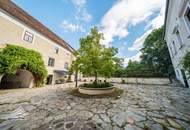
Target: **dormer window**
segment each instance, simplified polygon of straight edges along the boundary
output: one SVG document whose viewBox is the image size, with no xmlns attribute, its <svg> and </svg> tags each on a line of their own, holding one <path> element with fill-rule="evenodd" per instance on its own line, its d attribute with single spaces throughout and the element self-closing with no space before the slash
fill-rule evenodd
<svg viewBox="0 0 190 130">
<path fill-rule="evenodd" d="M 57 55 L 59 53 L 59 49 L 60 48 L 56 47 L 55 46 L 54 51 Z"/>
<path fill-rule="evenodd" d="M 23 38 L 23 40 L 27 42 L 32 43 L 34 38 L 34 34 L 27 31 L 25 31 Z"/>
</svg>

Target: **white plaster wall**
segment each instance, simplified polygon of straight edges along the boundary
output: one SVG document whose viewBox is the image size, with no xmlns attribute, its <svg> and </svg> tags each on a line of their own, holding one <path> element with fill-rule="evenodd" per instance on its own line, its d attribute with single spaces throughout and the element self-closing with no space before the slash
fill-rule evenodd
<svg viewBox="0 0 190 130">
<path fill-rule="evenodd" d="M 188 51 L 190 51 L 190 25 L 186 25 L 188 24 L 186 21 L 184 16 L 185 10 L 190 4 L 189 3 L 187 0 L 170 0 L 168 11 L 166 24 L 165 39 L 167 43 L 168 47 L 171 46 L 172 42 L 174 41 L 176 45 L 177 51 L 177 53 L 176 54 L 172 56 L 170 48 L 169 50 L 173 65 L 176 73 L 176 77 L 184 84 L 184 83 L 181 72 L 180 73 L 178 76 L 177 71 L 178 70 L 182 69 L 182 67 L 181 63 L 183 58 Z M 178 29 L 183 43 L 184 45 L 180 49 L 180 45 L 178 40 L 176 36 L 173 32 L 175 27 Z M 190 83 L 190 81 L 188 82 Z M 188 85 L 190 86 L 190 84 Z"/>
</svg>

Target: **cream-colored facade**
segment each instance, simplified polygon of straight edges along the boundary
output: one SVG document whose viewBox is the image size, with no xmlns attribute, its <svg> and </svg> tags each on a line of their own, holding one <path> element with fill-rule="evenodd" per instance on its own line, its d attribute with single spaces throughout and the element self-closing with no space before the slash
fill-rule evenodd
<svg viewBox="0 0 190 130">
<path fill-rule="evenodd" d="M 66 78 L 66 73 L 68 68 L 71 64 L 72 62 L 75 58 L 72 52 L 60 45 L 51 40 L 45 36 L 41 34 L 32 28 L 28 26 L 12 16 L 0 9 L 0 47 L 4 47 L 7 44 L 12 44 L 21 46 L 27 48 L 40 52 L 43 57 L 44 62 L 46 67 L 48 71 L 48 75 L 49 75 L 53 76 L 52 81 L 53 85 L 57 80 L 61 79 Z M 24 37 L 26 31 L 32 34 L 33 34 L 33 39 L 31 43 L 24 40 L 23 41 Z M 48 64 L 49 58 L 53 58 L 54 60 L 54 64 L 53 66 L 49 66 Z M 55 48 L 57 49 L 58 47 L 58 53 L 55 52 Z"/>
</svg>

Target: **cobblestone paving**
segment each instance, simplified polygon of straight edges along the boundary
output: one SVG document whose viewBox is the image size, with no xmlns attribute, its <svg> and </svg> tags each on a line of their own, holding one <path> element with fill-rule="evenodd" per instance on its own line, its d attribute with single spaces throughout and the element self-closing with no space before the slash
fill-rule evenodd
<svg viewBox="0 0 190 130">
<path fill-rule="evenodd" d="M 66 85 L 52 86 L 33 89 L 10 90 L 0 91 L 0 130 L 65 130 L 134 130 L 190 130 L 190 89 L 184 88 L 166 86 L 146 85 L 114 85 L 123 88 L 125 92 L 119 99 L 103 98 L 105 99 L 84 99 L 67 94 L 70 88 L 68 84 Z"/>
</svg>

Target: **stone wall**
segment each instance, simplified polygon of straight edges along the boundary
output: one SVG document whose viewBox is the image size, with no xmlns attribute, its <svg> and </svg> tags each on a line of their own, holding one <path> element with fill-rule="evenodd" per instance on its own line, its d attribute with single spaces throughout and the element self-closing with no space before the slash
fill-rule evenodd
<svg viewBox="0 0 190 130">
<path fill-rule="evenodd" d="M 18 70 L 16 74 L 12 75 L 4 74 L 1 80 L 0 84 L 0 88 L 8 88 L 6 89 L 13 88 L 32 88 L 34 85 L 34 78 L 31 72 L 30 72 L 26 70 L 20 70 L 22 69 Z"/>
<path fill-rule="evenodd" d="M 122 79 L 123 81 L 124 79 L 125 83 L 133 84 L 138 84 L 136 83 L 141 84 L 152 84 L 163 85 L 170 84 L 170 80 L 167 78 L 107 78 L 107 79 L 100 77 L 102 78 L 98 78 L 99 81 L 100 79 L 103 83 L 105 79 L 107 82 L 120 83 L 122 83 Z M 88 82 L 94 81 L 94 77 L 86 77 L 85 79 L 85 77 L 81 80 L 84 81 L 86 80 Z"/>
</svg>

